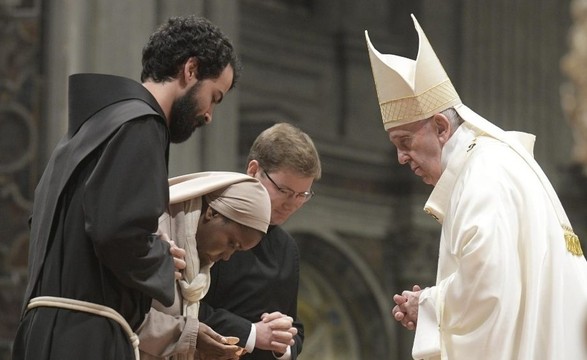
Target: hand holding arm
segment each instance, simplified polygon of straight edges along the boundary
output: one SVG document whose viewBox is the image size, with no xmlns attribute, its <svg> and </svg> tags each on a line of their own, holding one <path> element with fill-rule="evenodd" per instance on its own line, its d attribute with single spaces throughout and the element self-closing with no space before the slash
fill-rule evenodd
<svg viewBox="0 0 587 360">
<path fill-rule="evenodd" d="M 175 280 L 179 280 L 183 277 L 181 271 L 186 268 L 186 264 L 185 259 L 186 251 L 176 245 L 174 241 L 172 241 L 166 233 L 158 233 L 158 234 L 162 240 L 167 241 L 170 245 L 170 254 L 173 256 L 175 268 Z"/>
</svg>

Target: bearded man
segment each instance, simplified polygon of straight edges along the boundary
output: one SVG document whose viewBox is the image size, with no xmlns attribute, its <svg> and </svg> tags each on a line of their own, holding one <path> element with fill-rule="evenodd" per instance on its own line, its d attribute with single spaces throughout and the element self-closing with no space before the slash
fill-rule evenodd
<svg viewBox="0 0 587 360">
<path fill-rule="evenodd" d="M 199 127 L 211 122 L 214 108 L 235 84 L 241 69 L 232 45 L 223 33 L 206 19 L 188 16 L 171 18 L 152 35 L 143 50 L 141 84 L 129 79 L 109 75 L 87 74 L 71 75 L 69 85 L 69 130 L 53 153 L 36 191 L 31 224 L 29 263 L 29 281 L 24 300 L 24 309 L 13 348 L 13 359 L 133 359 L 138 353 L 135 331 L 142 322 L 154 298 L 166 306 L 174 302 L 174 260 L 171 246 L 157 234 L 158 218 L 165 210 L 169 200 L 168 173 L 167 169 L 169 144 L 185 141 Z"/>
</svg>

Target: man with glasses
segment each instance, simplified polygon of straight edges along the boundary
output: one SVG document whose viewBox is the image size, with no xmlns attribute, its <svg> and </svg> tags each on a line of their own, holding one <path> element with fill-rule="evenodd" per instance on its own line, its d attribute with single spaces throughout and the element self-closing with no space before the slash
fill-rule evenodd
<svg viewBox="0 0 587 360">
<path fill-rule="evenodd" d="M 299 129 L 287 123 L 279 123 L 263 131 L 253 143 L 247 161 L 247 174 L 260 180 L 267 190 L 271 200 L 271 219 L 268 231 L 259 244 L 250 251 L 237 253 L 228 261 L 217 263 L 211 270 L 211 284 L 207 295 L 202 301 L 199 314 L 200 320 L 225 336 L 235 336 L 240 339 L 238 344 L 249 352 L 241 359 L 296 359 L 302 348 L 303 336 L 303 324 L 297 320 L 297 301 L 299 278 L 299 252 L 295 240 L 279 226 L 315 195 L 311 189 L 313 182 L 321 177 L 321 167 L 318 154 L 310 137 Z"/>
</svg>

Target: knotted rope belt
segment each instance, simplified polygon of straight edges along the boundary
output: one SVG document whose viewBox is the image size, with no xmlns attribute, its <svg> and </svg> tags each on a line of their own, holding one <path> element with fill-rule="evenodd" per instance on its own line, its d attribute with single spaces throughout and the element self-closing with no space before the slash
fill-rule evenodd
<svg viewBox="0 0 587 360">
<path fill-rule="evenodd" d="M 85 312 L 105 317 L 115 321 L 121 325 L 121 326 L 127 334 L 133 347 L 136 360 L 140 360 L 139 349 L 139 338 L 132 330 L 130 326 L 124 318 L 115 310 L 106 306 L 89 302 L 66 298 L 61 297 L 41 296 L 30 300 L 27 306 L 27 310 L 28 310 L 38 307 L 53 307 Z"/>
</svg>

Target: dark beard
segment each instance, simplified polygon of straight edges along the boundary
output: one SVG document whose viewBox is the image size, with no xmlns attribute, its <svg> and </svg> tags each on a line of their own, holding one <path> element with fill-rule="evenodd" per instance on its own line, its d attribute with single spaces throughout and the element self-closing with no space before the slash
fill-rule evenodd
<svg viewBox="0 0 587 360">
<path fill-rule="evenodd" d="M 171 143 L 180 143 L 186 141 L 198 127 L 204 126 L 206 124 L 204 115 L 197 115 L 199 111 L 199 107 L 195 95 L 201 86 L 201 82 L 197 82 L 192 88 L 188 90 L 186 94 L 174 101 L 171 108 L 169 129 L 170 139 Z"/>
</svg>

